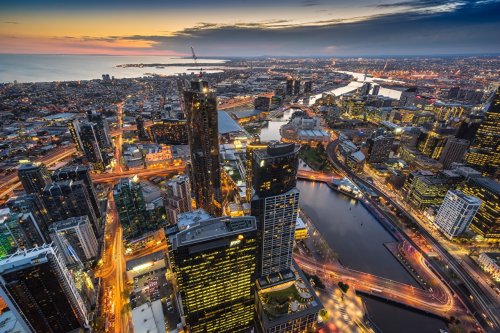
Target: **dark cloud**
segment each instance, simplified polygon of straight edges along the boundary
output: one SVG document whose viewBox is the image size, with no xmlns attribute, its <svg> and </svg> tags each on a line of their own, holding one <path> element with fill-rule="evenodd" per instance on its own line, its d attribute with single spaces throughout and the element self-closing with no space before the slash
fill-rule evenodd
<svg viewBox="0 0 500 333">
<path fill-rule="evenodd" d="M 12 21 L 5 21 L 1 23 L 4 24 L 10 24 L 15 25 L 20 24 L 20 22 Z"/>
<path fill-rule="evenodd" d="M 322 4 L 318 1 L 314 0 L 302 0 L 299 5 L 302 7 L 307 7 L 318 6 Z"/>
<path fill-rule="evenodd" d="M 244 22 L 230 25 L 211 23 L 200 23 L 194 27 L 180 31 L 173 35 L 152 35 L 148 36 L 136 35 L 124 37 L 120 36 L 110 36 L 100 40 L 112 41 L 119 39 L 149 41 L 153 43 L 156 50 L 169 50 L 181 53 L 189 53 L 189 46 L 194 46 L 199 56 L 245 56 L 278 55 L 307 56 L 313 55 L 336 56 L 407 55 L 500 53 L 500 21 L 498 16 L 500 5 L 498 1 L 488 1 L 481 3 L 465 3 L 443 11 L 409 10 L 394 14 L 354 17 L 346 19 L 323 20 L 298 25 L 285 20 L 257 22 Z M 434 7 L 439 2 L 433 1 Z M 85 40 L 93 40 L 90 36 Z"/>
<path fill-rule="evenodd" d="M 400 7 L 421 8 L 425 8 L 437 6 L 448 5 L 455 3 L 463 3 L 460 1 L 438 0 L 411 0 L 409 1 L 404 1 L 392 3 L 387 3 L 379 4 L 375 7 L 380 8 L 396 8 Z"/>
</svg>

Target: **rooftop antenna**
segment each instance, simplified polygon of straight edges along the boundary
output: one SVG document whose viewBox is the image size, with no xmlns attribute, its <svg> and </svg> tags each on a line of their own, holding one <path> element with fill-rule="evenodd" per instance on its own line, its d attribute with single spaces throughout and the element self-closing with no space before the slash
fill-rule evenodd
<svg viewBox="0 0 500 333">
<path fill-rule="evenodd" d="M 198 59 L 196 55 L 193 47 L 191 46 L 192 57 L 194 61 L 194 63 L 196 67 L 198 66 L 197 59 Z M 201 78 L 203 74 L 203 72 L 202 74 L 203 68 L 199 68 L 200 70 L 199 77 Z"/>
</svg>

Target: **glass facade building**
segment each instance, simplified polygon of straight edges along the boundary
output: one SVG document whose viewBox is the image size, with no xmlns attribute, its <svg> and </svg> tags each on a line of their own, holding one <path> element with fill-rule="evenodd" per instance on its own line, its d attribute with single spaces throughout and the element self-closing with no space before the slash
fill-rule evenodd
<svg viewBox="0 0 500 333">
<path fill-rule="evenodd" d="M 253 288 L 256 275 L 257 229 L 255 217 L 239 217 L 235 218 L 223 217 L 195 222 L 187 229 L 170 235 L 169 240 L 169 258 L 171 266 L 177 278 L 178 294 L 178 299 L 183 316 L 190 332 L 194 333 L 209 332 L 247 332 L 253 327 L 254 311 L 254 303 Z"/>
<path fill-rule="evenodd" d="M 193 81 L 191 84 L 191 90 L 184 91 L 184 102 L 185 110 L 188 120 L 188 136 L 191 155 L 191 185 L 196 203 L 198 208 L 202 208 L 214 216 L 221 216 L 222 210 L 221 175 L 220 168 L 219 147 L 217 103 L 215 94 L 208 89 L 208 84 L 203 81 Z"/>
<path fill-rule="evenodd" d="M 485 114 L 484 120 L 480 125 L 477 131 L 475 139 L 468 152 L 465 157 L 465 162 L 472 167 L 482 172 L 485 174 L 496 178 L 500 173 L 500 90 L 500 86 L 496 91 L 492 99 L 489 107 Z"/>
<path fill-rule="evenodd" d="M 151 230 L 149 226 L 151 222 L 146 211 L 146 207 L 141 185 L 139 181 L 134 179 L 124 178 L 114 187 L 113 194 L 120 222 L 123 228 L 124 238 L 128 239 L 140 236 L 145 232 Z"/>
<path fill-rule="evenodd" d="M 490 178 L 471 178 L 461 187 L 461 191 L 468 195 L 476 197 L 482 201 L 479 209 L 474 218 L 470 227 L 473 231 L 485 238 L 500 238 L 500 183 L 497 181 Z"/>
<path fill-rule="evenodd" d="M 24 189 L 28 194 L 35 193 L 40 193 L 44 188 L 46 186 L 51 183 L 50 175 L 45 165 L 40 163 L 24 163 L 19 166 L 18 171 L 18 177 L 22 184 Z"/>
</svg>

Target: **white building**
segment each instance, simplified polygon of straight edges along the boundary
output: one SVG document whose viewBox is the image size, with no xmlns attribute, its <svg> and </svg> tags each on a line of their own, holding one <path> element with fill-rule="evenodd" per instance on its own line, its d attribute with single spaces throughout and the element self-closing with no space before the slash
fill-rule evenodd
<svg viewBox="0 0 500 333">
<path fill-rule="evenodd" d="M 500 282 L 500 253 L 481 253 L 479 256 L 478 261 L 480 265 L 484 271 L 490 274 L 495 281 Z"/>
<path fill-rule="evenodd" d="M 434 223 L 447 237 L 452 238 L 457 236 L 467 229 L 478 210 L 481 204 L 481 200 L 473 196 L 469 196 L 458 190 L 449 190 L 446 195 L 443 202 L 440 207 Z"/>
<path fill-rule="evenodd" d="M 67 265 L 73 264 L 86 261 L 96 257 L 98 253 L 98 242 L 87 215 L 77 217 L 72 217 L 65 220 L 59 221 L 52 224 L 49 229 L 51 238 L 59 250 Z"/>
</svg>

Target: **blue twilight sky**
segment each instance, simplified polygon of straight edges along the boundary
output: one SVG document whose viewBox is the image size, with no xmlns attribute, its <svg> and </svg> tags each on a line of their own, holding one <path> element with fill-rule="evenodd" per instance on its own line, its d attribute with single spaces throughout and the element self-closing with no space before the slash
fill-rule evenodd
<svg viewBox="0 0 500 333">
<path fill-rule="evenodd" d="M 158 1 L 150 0 L 132 1 L 90 0 L 84 1 L 0 0 L 0 53 L 59 53 L 82 54 L 158 54 L 187 55 L 192 45 L 201 56 L 259 56 L 263 55 L 302 56 L 320 55 L 330 56 L 413 55 L 444 54 L 483 54 L 500 53 L 500 0 L 458 1 L 424 0 L 364 0 L 354 1 L 298 0 L 246 1 L 212 0 Z"/>
</svg>

